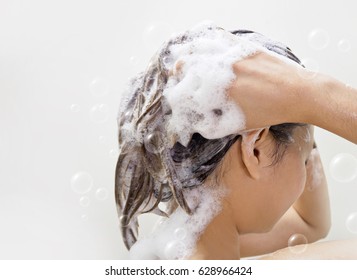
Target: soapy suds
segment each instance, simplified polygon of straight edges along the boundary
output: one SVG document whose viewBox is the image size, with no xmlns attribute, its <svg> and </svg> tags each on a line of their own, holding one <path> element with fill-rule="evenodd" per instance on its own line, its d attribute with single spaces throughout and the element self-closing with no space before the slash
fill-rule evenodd
<svg viewBox="0 0 357 280">
<path fill-rule="evenodd" d="M 319 187 L 321 184 L 323 179 L 324 174 L 323 167 L 321 163 L 320 158 L 319 152 L 316 147 L 314 150 L 313 148 L 309 156 L 308 163 L 308 164 L 312 166 L 311 175 L 311 179 L 309 187 L 308 185 L 308 190 L 312 191 Z"/>
<path fill-rule="evenodd" d="M 168 218 L 163 218 L 150 235 L 143 237 L 130 249 L 130 259 L 184 259 L 189 257 L 194 251 L 197 240 L 211 220 L 221 211 L 221 199 L 225 194 L 219 186 L 214 187 L 203 185 L 194 189 L 185 191 L 188 203 L 195 211 L 193 215 L 188 215 L 183 209 L 179 208 Z"/>
<path fill-rule="evenodd" d="M 285 46 L 256 33 L 248 33 L 235 35 L 218 27 L 213 22 L 204 22 L 184 33 L 171 38 L 153 58 L 146 70 L 131 80 L 120 106 L 118 118 L 119 132 L 120 158 L 125 170 L 119 170 L 117 177 L 123 186 L 121 194 L 117 194 L 117 202 L 121 211 L 132 189 L 133 178 L 139 180 L 145 168 L 150 174 L 150 184 L 154 184 L 154 194 L 159 194 L 159 186 L 165 185 L 161 199 L 169 204 L 175 199 L 179 206 L 170 216 L 163 221 L 151 235 L 136 240 L 137 221 L 136 215 L 149 210 L 160 215 L 166 215 L 157 206 L 153 197 L 146 198 L 135 214 L 130 212 L 122 216 L 121 225 L 126 237 L 126 243 L 132 259 L 183 259 L 190 256 L 200 235 L 220 210 L 221 187 L 217 185 L 215 190 L 204 185 L 191 189 L 182 189 L 181 184 L 183 179 L 190 178 L 190 160 L 186 161 L 182 166 L 174 166 L 170 157 L 170 150 L 177 141 L 186 147 L 194 133 L 199 133 L 207 139 L 217 139 L 230 135 L 237 134 L 245 128 L 245 117 L 237 104 L 230 100 L 225 91 L 236 78 L 231 65 L 259 51 L 268 53 L 288 63 L 296 65 L 297 59 L 293 54 L 287 51 Z M 187 214 L 184 198 L 192 211 L 191 215 Z M 146 151 L 146 157 L 142 158 L 140 150 L 143 145 Z M 259 134 L 248 144 L 253 145 Z"/>
</svg>

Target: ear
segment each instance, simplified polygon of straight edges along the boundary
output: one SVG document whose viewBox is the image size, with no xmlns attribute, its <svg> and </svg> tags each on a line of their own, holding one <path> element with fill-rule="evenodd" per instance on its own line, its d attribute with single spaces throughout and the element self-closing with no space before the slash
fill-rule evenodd
<svg viewBox="0 0 357 280">
<path fill-rule="evenodd" d="M 261 176 L 261 170 L 262 166 L 266 166 L 265 163 L 267 153 L 262 151 L 268 147 L 268 145 L 261 145 L 264 143 L 266 144 L 270 142 L 269 135 L 269 127 L 260 129 L 249 131 L 243 134 L 242 135 L 241 148 L 242 160 L 250 176 L 255 180 L 259 180 Z"/>
</svg>

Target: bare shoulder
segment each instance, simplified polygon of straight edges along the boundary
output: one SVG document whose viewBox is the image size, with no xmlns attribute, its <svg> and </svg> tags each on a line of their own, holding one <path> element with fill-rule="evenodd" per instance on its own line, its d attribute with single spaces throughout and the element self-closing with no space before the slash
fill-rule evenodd
<svg viewBox="0 0 357 280">
<path fill-rule="evenodd" d="M 299 245 L 292 247 L 282 249 L 268 255 L 266 255 L 258 259 L 273 260 L 357 260 L 357 238 L 352 239 L 320 242 L 304 245 Z"/>
</svg>

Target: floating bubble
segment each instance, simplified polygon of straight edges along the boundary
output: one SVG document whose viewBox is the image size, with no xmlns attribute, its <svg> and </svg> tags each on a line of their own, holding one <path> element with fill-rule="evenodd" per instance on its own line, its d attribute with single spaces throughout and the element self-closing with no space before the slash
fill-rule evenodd
<svg viewBox="0 0 357 280">
<path fill-rule="evenodd" d="M 184 253 L 186 251 L 186 247 L 184 243 L 181 241 L 172 241 L 168 243 L 167 244 L 164 252 L 166 259 L 171 260 L 180 258 Z"/>
<path fill-rule="evenodd" d="M 128 220 L 128 216 L 126 215 L 121 215 L 119 219 L 120 221 L 120 227 L 126 227 L 130 225 L 130 221 Z"/>
<path fill-rule="evenodd" d="M 108 193 L 107 189 L 103 188 L 98 188 L 95 194 L 95 195 L 98 200 L 103 200 L 107 199 L 108 195 Z"/>
<path fill-rule="evenodd" d="M 315 29 L 310 32 L 308 41 L 311 48 L 315 49 L 316 50 L 320 50 L 324 49 L 328 46 L 330 39 L 328 32 L 326 30 L 318 28 L 319 29 Z"/>
<path fill-rule="evenodd" d="M 93 185 L 93 179 L 91 175 L 89 173 L 85 172 L 79 172 L 72 176 L 71 181 L 71 186 L 74 192 L 75 191 L 77 193 L 82 194 L 86 193 L 90 191 Z"/>
<path fill-rule="evenodd" d="M 304 58 L 306 59 L 302 59 L 301 62 L 306 68 L 300 68 L 298 72 L 301 77 L 305 79 L 313 79 L 315 76 L 316 78 L 317 73 L 319 70 L 319 65 L 317 61 L 313 59 L 309 58 Z"/>
<path fill-rule="evenodd" d="M 143 35 L 143 40 L 145 44 L 149 47 L 156 49 L 164 42 L 169 38 L 172 36 L 174 30 L 170 24 L 162 22 L 156 22 L 151 24 L 144 30 Z"/>
<path fill-rule="evenodd" d="M 344 52 L 349 52 L 351 48 L 351 44 L 349 40 L 345 39 L 341 39 L 338 43 L 338 47 L 339 51 Z"/>
<path fill-rule="evenodd" d="M 104 136 L 100 136 L 99 139 L 100 142 L 104 144 L 105 143 L 107 142 L 107 138 Z"/>
<path fill-rule="evenodd" d="M 117 158 L 119 154 L 118 150 L 116 149 L 111 149 L 109 152 L 110 157 L 115 158 Z"/>
<path fill-rule="evenodd" d="M 353 155 L 345 153 L 342 153 L 335 155 L 332 159 L 329 166 L 330 172 L 334 180 L 338 181 L 336 182 L 347 183 L 353 181 L 357 176 L 357 159 Z"/>
<path fill-rule="evenodd" d="M 348 217 L 346 221 L 346 226 L 349 231 L 354 234 L 357 234 L 357 212 L 353 212 L 355 213 L 351 213 Z"/>
<path fill-rule="evenodd" d="M 149 133 L 149 134 L 145 136 L 144 143 L 146 150 L 151 153 L 160 153 L 164 148 L 163 138 L 163 134 L 161 132 L 155 131 L 156 132 Z"/>
<path fill-rule="evenodd" d="M 138 66 L 140 61 L 139 62 L 139 58 L 135 56 L 131 56 L 129 60 L 129 63 L 133 66 Z"/>
<path fill-rule="evenodd" d="M 181 240 L 185 239 L 185 238 L 187 235 L 187 233 L 185 229 L 183 228 L 176 228 L 174 232 L 174 235 L 176 239 Z"/>
<path fill-rule="evenodd" d="M 83 221 L 88 221 L 88 219 L 89 219 L 87 214 L 83 214 L 81 217 Z"/>
<path fill-rule="evenodd" d="M 82 207 L 88 207 L 90 204 L 90 198 L 86 196 L 84 196 L 80 198 L 79 202 Z"/>
<path fill-rule="evenodd" d="M 89 87 L 92 94 L 97 97 L 103 96 L 107 94 L 109 90 L 109 86 L 108 82 L 104 79 L 99 77 L 97 77 L 90 83 Z"/>
<path fill-rule="evenodd" d="M 72 112 L 76 113 L 80 111 L 80 106 L 77 104 L 72 104 L 70 108 Z"/>
<path fill-rule="evenodd" d="M 109 112 L 109 106 L 106 104 L 95 104 L 97 105 L 93 106 L 90 112 L 90 116 L 92 121 L 96 123 L 102 123 L 108 120 Z"/>
<path fill-rule="evenodd" d="M 293 253 L 298 254 L 302 253 L 306 250 L 308 241 L 306 237 L 302 234 L 294 234 L 289 238 L 288 243 L 289 250 Z"/>
</svg>

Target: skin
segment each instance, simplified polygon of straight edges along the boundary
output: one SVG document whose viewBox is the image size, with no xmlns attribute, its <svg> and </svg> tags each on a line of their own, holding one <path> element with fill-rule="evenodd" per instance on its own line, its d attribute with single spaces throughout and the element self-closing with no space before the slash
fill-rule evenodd
<svg viewBox="0 0 357 280">
<path fill-rule="evenodd" d="M 243 111 L 246 117 L 246 129 L 253 129 L 281 123 L 293 122 L 298 123 L 309 123 L 325 129 L 357 144 L 357 90 L 329 76 L 319 73 L 313 73 L 313 79 L 311 73 L 297 65 L 288 64 L 277 58 L 265 53 L 258 53 L 234 64 L 233 69 L 236 76 L 236 80 L 231 85 L 227 92 L 230 97 Z"/>
<path fill-rule="evenodd" d="M 224 159 L 221 167 L 219 180 L 220 186 L 228 190 L 228 194 L 222 201 L 222 211 L 212 221 L 201 236 L 197 244 L 196 250 L 190 259 L 239 259 L 246 256 L 259 255 L 276 251 L 287 246 L 289 238 L 294 234 L 299 233 L 304 235 L 309 242 L 313 242 L 327 235 L 330 225 L 330 214 L 326 180 L 323 171 L 320 158 L 317 152 L 311 153 L 313 146 L 313 126 L 295 128 L 293 136 L 294 142 L 289 145 L 283 157 L 278 164 L 271 166 L 272 160 L 272 153 L 275 147 L 275 141 L 267 128 L 260 130 L 254 130 L 244 134 L 230 149 Z M 313 177 L 314 169 L 320 172 L 318 179 Z"/>
</svg>

